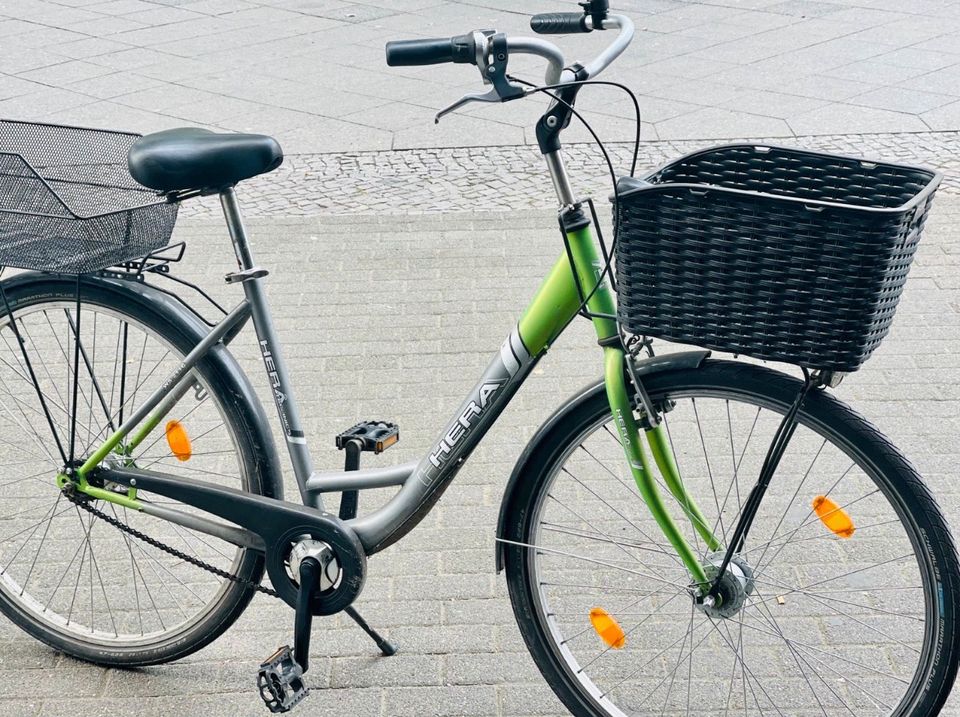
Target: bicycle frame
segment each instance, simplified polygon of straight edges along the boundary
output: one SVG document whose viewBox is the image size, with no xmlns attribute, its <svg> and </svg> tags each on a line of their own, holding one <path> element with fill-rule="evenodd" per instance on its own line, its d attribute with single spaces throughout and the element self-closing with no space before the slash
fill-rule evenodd
<svg viewBox="0 0 960 717">
<path fill-rule="evenodd" d="M 303 505 L 323 511 L 323 493 L 399 486 L 400 490 L 388 503 L 372 513 L 347 521 L 368 555 L 388 547 L 414 528 L 432 507 L 526 379 L 535 364 L 581 310 L 583 288 L 589 286 L 587 307 L 603 352 L 607 397 L 630 470 L 648 509 L 698 585 L 709 583 L 702 566 L 668 511 L 641 442 L 625 363 L 628 359 L 619 338 L 613 289 L 607 281 L 588 222 L 566 232 L 567 247 L 549 272 L 515 328 L 501 346 L 479 381 L 447 424 L 432 450 L 419 461 L 384 469 L 316 473 L 302 427 L 294 391 L 272 321 L 261 278 L 256 270 L 234 190 L 229 187 L 219 195 L 240 269 L 245 297 L 184 359 L 179 368 L 77 469 L 79 491 L 177 522 L 184 522 L 186 514 L 154 507 L 136 498 L 136 482 L 122 476 L 122 469 L 101 468 L 106 477 L 116 470 L 117 482 L 131 487 L 126 495 L 91 486 L 84 477 L 120 448 L 128 456 L 159 424 L 194 382 L 191 371 L 213 346 L 232 335 L 251 316 Z M 669 489 L 709 546 L 720 546 L 686 491 L 661 425 L 645 431 L 655 462 Z M 559 151 L 545 155 L 561 205 L 569 207 L 575 203 Z M 191 527 L 242 545 L 257 546 L 256 536 L 237 536 L 237 529 L 190 515 Z"/>
</svg>

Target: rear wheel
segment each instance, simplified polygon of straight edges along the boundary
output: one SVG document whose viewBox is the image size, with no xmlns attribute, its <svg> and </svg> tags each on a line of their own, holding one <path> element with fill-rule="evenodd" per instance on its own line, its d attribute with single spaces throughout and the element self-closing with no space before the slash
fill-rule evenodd
<svg viewBox="0 0 960 717">
<path fill-rule="evenodd" d="M 874 427 L 828 394 L 816 392 L 806 400 L 796 431 L 741 552 L 731 568 L 726 615 L 697 606 L 690 594 L 690 577 L 648 513 L 626 466 L 603 390 L 594 392 L 578 411 L 572 411 L 534 447 L 523 482 L 507 510 L 504 559 L 510 593 L 519 627 L 540 670 L 567 707 L 576 715 L 833 715 L 921 717 L 937 715 L 952 685 L 957 667 L 958 564 L 954 546 L 941 512 L 914 469 Z M 644 384 L 656 403 L 669 409 L 664 415 L 670 443 L 684 481 L 721 542 L 731 533 L 777 426 L 799 390 L 799 381 L 761 367 L 709 360 L 700 368 L 644 376 Z M 708 570 L 718 561 L 672 497 L 672 514 Z"/>
<path fill-rule="evenodd" d="M 75 279 L 39 278 L 33 282 L 14 281 L 5 288 L 17 331 L 0 301 L 0 551 L 0 610 L 31 635 L 77 658 L 108 665 L 133 666 L 161 663 L 185 656 L 211 642 L 239 616 L 252 596 L 251 588 L 209 573 L 123 532 L 68 501 L 57 488 L 56 477 L 72 455 L 77 466 L 170 375 L 197 340 L 169 310 L 159 310 L 147 301 L 124 299 L 124 292 L 95 280 L 84 280 L 79 315 L 80 350 L 76 383 L 74 369 L 78 317 Z M 195 369 L 196 383 L 151 434 L 127 456 L 112 457 L 135 465 L 264 494 L 274 485 L 272 447 L 234 379 L 209 358 Z M 136 530 L 246 581 L 259 584 L 263 571 L 263 556 L 212 537 L 105 501 L 91 501 L 91 505 Z M 141 492 L 136 498 L 196 513 L 193 508 Z M 168 442 L 164 427 L 172 420 L 180 422 Z"/>
</svg>

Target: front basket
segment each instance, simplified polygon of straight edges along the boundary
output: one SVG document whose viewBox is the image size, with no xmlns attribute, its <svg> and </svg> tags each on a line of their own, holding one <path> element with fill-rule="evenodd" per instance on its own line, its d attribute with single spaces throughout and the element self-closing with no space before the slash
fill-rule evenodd
<svg viewBox="0 0 960 717">
<path fill-rule="evenodd" d="M 618 185 L 616 254 L 620 321 L 628 332 L 822 370 L 849 372 L 860 367 L 888 332 L 940 175 L 929 170 L 776 147 L 733 145 L 702 150 L 677 160 L 641 180 L 625 179 Z"/>
<path fill-rule="evenodd" d="M 175 222 L 178 207 L 132 180 L 127 168 L 127 150 L 140 135 L 74 127 L 0 120 L 0 265 L 36 270 L 77 273 L 90 272 L 144 256 L 168 244 Z"/>
</svg>

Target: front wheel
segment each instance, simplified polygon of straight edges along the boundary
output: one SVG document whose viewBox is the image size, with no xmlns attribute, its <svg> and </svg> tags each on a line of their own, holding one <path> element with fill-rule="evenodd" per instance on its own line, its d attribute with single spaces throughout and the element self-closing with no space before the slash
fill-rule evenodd
<svg viewBox="0 0 960 717">
<path fill-rule="evenodd" d="M 507 508 L 504 553 L 509 590 L 517 620 L 532 656 L 561 701 L 576 715 L 785 715 L 930 717 L 939 714 L 957 671 L 958 560 L 945 520 L 917 472 L 872 425 L 828 394 L 817 391 L 806 399 L 797 428 L 740 553 L 730 565 L 726 609 L 705 609 L 690 594 L 690 576 L 648 512 L 627 468 L 604 392 L 598 389 L 542 437 Z M 699 368 L 644 376 L 644 386 L 664 412 L 665 429 L 683 480 L 722 544 L 733 530 L 778 425 L 799 391 L 799 381 L 763 367 L 709 360 Z M 709 573 L 723 549 L 707 545 L 657 477 L 674 517 Z"/>
</svg>

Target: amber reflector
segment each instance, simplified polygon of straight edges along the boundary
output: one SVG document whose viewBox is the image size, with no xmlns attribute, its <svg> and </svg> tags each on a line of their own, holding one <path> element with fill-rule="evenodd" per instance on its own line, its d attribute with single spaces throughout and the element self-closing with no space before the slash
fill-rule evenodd
<svg viewBox="0 0 960 717">
<path fill-rule="evenodd" d="M 186 461 L 190 459 L 192 455 L 192 448 L 190 439 L 183 424 L 175 420 L 171 420 L 166 425 L 165 431 L 167 442 L 172 453 L 180 461 Z"/>
<path fill-rule="evenodd" d="M 817 496 L 812 503 L 813 508 L 822 523 L 830 530 L 840 538 L 851 538 L 855 531 L 855 526 L 849 515 L 832 500 L 824 496 Z"/>
<path fill-rule="evenodd" d="M 622 649 L 626 643 L 626 636 L 616 620 L 604 610 L 601 608 L 597 607 L 590 610 L 590 620 L 595 630 L 602 640 L 610 647 L 616 649 Z"/>
</svg>

